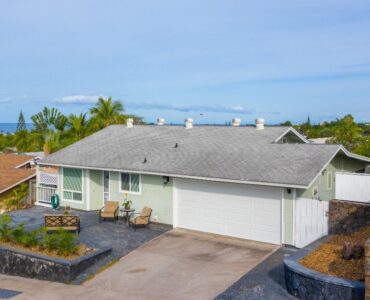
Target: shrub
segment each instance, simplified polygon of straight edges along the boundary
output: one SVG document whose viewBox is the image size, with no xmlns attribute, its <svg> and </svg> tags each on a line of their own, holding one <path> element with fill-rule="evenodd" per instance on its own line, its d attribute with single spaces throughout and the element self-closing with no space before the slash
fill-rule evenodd
<svg viewBox="0 0 370 300">
<path fill-rule="evenodd" d="M 13 242 L 17 243 L 21 243 L 21 241 L 23 238 L 23 237 L 27 235 L 27 233 L 24 228 L 24 224 L 23 223 L 19 223 L 15 228 L 11 230 L 11 238 Z"/>
<path fill-rule="evenodd" d="M 28 234 L 23 235 L 23 236 L 20 240 L 20 244 L 24 245 L 26 247 L 34 247 L 40 244 L 40 238 L 41 234 L 44 230 L 43 228 L 39 228 L 27 233 Z"/>
<path fill-rule="evenodd" d="M 12 234 L 12 230 L 10 226 L 11 221 L 11 217 L 7 214 L 4 214 L 0 215 L 0 240 L 3 241 L 7 242 L 11 240 Z"/>
<path fill-rule="evenodd" d="M 59 236 L 57 253 L 60 255 L 67 256 L 75 253 L 77 249 L 76 242 L 76 236 L 73 234 L 66 231 L 62 229 L 59 229 L 57 233 Z"/>
<path fill-rule="evenodd" d="M 0 217 L 0 241 L 7 242 L 13 242 L 22 245 L 26 247 L 33 247 L 38 246 L 49 251 L 56 251 L 57 254 L 63 256 L 68 256 L 76 253 L 78 248 L 76 244 L 76 237 L 74 234 L 70 233 L 60 227 L 55 233 L 51 234 L 47 234 L 44 228 L 41 228 L 28 232 L 25 230 L 25 226 L 23 223 L 19 224 L 13 229 L 10 226 L 11 221 L 11 217 L 7 214 L 2 214 Z"/>
<path fill-rule="evenodd" d="M 77 248 L 76 243 L 76 238 L 74 234 L 70 233 L 65 230 L 61 228 L 59 228 L 55 233 L 47 235 L 45 235 L 44 240 L 44 248 L 48 250 L 49 251 L 56 250 L 57 254 L 59 255 L 66 256 L 76 253 Z"/>
<path fill-rule="evenodd" d="M 56 250 L 58 246 L 58 236 L 55 232 L 55 234 L 46 234 L 44 237 L 43 245 L 45 249 L 47 249 L 49 251 Z"/>
<path fill-rule="evenodd" d="M 12 190 L 11 194 L 6 198 L 4 200 L 4 204 L 6 209 L 9 210 L 14 210 L 23 208 L 24 206 L 25 199 L 27 198 L 29 189 L 29 185 L 27 183 L 23 183 L 16 188 Z"/>
</svg>

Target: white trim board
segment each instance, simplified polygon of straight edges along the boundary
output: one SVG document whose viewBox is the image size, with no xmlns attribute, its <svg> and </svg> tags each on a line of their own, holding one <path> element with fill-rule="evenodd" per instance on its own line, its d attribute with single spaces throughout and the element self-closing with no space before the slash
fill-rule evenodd
<svg viewBox="0 0 370 300">
<path fill-rule="evenodd" d="M 41 164 L 47 166 L 53 166 L 69 168 L 76 168 L 94 170 L 107 171 L 125 173 L 130 173 L 146 175 L 167 176 L 175 178 L 194 179 L 199 180 L 219 182 L 232 183 L 250 185 L 270 186 L 277 187 L 297 188 L 301 189 L 305 189 L 309 187 L 304 185 L 287 184 L 273 183 L 263 182 L 249 181 L 235 180 L 218 178 L 204 177 L 186 175 L 182 175 L 167 173 L 150 172 L 146 171 L 128 170 L 117 169 L 96 167 L 90 167 L 73 165 L 57 164 Z"/>
</svg>

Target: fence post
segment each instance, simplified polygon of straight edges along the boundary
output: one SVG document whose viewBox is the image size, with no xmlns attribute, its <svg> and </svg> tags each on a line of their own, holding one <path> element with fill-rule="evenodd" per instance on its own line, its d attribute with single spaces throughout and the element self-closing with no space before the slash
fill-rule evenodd
<svg viewBox="0 0 370 300">
<path fill-rule="evenodd" d="M 370 240 L 369 238 L 366 242 L 365 247 L 365 287 L 365 298 L 366 300 L 370 300 Z"/>
</svg>

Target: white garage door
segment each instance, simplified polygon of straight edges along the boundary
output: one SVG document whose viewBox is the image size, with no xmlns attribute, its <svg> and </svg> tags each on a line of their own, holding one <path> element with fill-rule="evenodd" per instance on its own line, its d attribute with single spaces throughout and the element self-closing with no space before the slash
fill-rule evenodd
<svg viewBox="0 0 370 300">
<path fill-rule="evenodd" d="M 198 180 L 182 179 L 175 179 L 174 214 L 174 225 L 178 227 L 183 228 L 260 241 L 277 244 L 281 244 L 281 199 L 282 193 L 281 188 L 267 187 L 249 185 L 211 182 Z"/>
</svg>

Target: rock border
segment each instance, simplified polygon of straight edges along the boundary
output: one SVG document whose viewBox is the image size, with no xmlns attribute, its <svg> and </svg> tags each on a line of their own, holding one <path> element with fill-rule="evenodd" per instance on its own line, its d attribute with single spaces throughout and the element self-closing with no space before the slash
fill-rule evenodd
<svg viewBox="0 0 370 300">
<path fill-rule="evenodd" d="M 19 249 L 4 246 L 0 246 L 0 273 L 8 275 L 12 275 L 38 279 L 66 283 L 72 282 L 78 275 L 104 257 L 108 256 L 111 252 L 113 248 L 107 247 L 103 248 L 79 257 L 73 260 L 69 260 L 52 257 Z"/>
<path fill-rule="evenodd" d="M 347 299 L 362 300 L 365 296 L 365 284 L 361 281 L 350 280 L 337 277 L 318 272 L 305 267 L 298 261 L 318 247 L 324 240 L 320 240 L 303 248 L 296 253 L 284 259 L 284 268 L 286 287 L 289 293 L 301 299 Z"/>
</svg>

